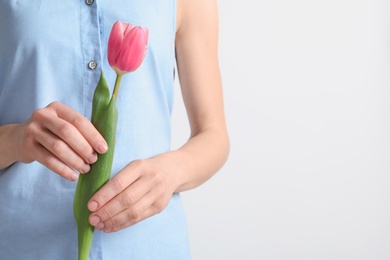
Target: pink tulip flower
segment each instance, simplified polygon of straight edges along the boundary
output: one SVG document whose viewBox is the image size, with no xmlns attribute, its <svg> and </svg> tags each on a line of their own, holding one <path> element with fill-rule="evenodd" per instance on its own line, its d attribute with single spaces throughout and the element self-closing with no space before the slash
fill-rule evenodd
<svg viewBox="0 0 390 260">
<path fill-rule="evenodd" d="M 124 23 L 117 21 L 113 26 L 110 35 L 108 43 L 108 61 L 110 65 L 115 71 L 118 75 L 122 75 L 129 72 L 135 71 L 141 64 L 145 56 L 147 48 L 148 36 L 148 29 L 133 25 L 128 23 Z"/>
</svg>

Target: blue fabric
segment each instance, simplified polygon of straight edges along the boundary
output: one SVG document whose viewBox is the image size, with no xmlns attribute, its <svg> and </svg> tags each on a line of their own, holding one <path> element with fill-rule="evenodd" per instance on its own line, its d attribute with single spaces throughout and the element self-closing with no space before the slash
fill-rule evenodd
<svg viewBox="0 0 390 260">
<path fill-rule="evenodd" d="M 117 103 L 119 112 L 117 139 L 113 170 L 113 175 L 132 160 L 150 157 L 170 150 L 170 118 L 173 100 L 173 94 L 175 54 L 174 49 L 176 0 L 141 1 L 95 0 L 92 5 L 87 5 L 84 0 L 51 1 L 43 0 L 0 0 L 0 125 L 25 122 L 33 111 L 46 106 L 52 101 L 60 101 L 90 118 L 93 93 L 102 69 L 112 90 L 116 75 L 108 65 L 106 55 L 107 42 L 112 25 L 117 20 L 147 27 L 150 33 L 148 51 L 143 63 L 137 71 L 123 77 Z M 65 180 L 38 163 L 27 164 L 16 163 L 0 172 L 0 260 L 38 259 L 63 260 L 77 259 L 77 234 L 73 213 L 73 200 L 76 183 Z M 179 194 L 175 194 L 164 211 L 140 223 L 121 231 L 108 234 L 95 230 L 90 259 L 158 259 L 181 260 L 190 258 L 184 211 Z M 97 61 L 97 68 L 93 70 L 88 68 L 89 61 Z"/>
</svg>

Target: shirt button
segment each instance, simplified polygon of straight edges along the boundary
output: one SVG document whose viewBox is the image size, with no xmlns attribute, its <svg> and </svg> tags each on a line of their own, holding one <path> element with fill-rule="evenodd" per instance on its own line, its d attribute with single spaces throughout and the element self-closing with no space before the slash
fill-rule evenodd
<svg viewBox="0 0 390 260">
<path fill-rule="evenodd" d="M 94 61 L 90 61 L 88 64 L 89 69 L 93 70 L 96 69 L 97 65 L 98 64 Z"/>
<path fill-rule="evenodd" d="M 85 1 L 87 5 L 92 5 L 94 2 L 94 0 L 85 0 Z"/>
</svg>

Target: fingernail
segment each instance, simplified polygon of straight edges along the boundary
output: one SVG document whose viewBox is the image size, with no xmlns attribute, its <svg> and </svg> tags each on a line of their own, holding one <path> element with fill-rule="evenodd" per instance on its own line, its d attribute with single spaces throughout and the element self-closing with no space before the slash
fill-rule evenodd
<svg viewBox="0 0 390 260">
<path fill-rule="evenodd" d="M 88 206 L 89 210 L 94 211 L 98 208 L 98 203 L 95 201 L 93 201 L 89 203 Z"/>
<path fill-rule="evenodd" d="M 100 222 L 101 221 L 99 217 L 97 216 L 92 216 L 90 219 L 90 224 L 94 226 Z"/>
<path fill-rule="evenodd" d="M 90 165 L 86 164 L 82 167 L 82 168 L 81 172 L 84 173 L 86 173 L 90 171 Z"/>
<path fill-rule="evenodd" d="M 98 148 L 98 152 L 101 153 L 105 153 L 108 149 L 108 147 L 106 143 L 100 143 L 97 148 Z"/>
</svg>

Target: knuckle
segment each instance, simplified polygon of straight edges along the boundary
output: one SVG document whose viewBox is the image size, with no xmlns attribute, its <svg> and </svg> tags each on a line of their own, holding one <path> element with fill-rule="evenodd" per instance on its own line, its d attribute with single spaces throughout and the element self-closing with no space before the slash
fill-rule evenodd
<svg viewBox="0 0 390 260">
<path fill-rule="evenodd" d="M 162 201 L 159 201 L 155 202 L 152 206 L 154 210 L 155 214 L 161 213 L 165 207 L 165 203 L 162 202 Z"/>
<path fill-rule="evenodd" d="M 54 140 L 52 144 L 52 148 L 51 148 L 53 152 L 53 153 L 57 155 L 62 153 L 65 149 L 65 145 L 62 141 L 58 140 Z"/>
<path fill-rule="evenodd" d="M 68 177 L 70 175 L 68 171 L 68 168 L 64 165 L 63 165 L 59 168 L 58 173 L 58 174 L 64 177 Z"/>
<path fill-rule="evenodd" d="M 105 222 L 110 220 L 112 216 L 112 214 L 109 209 L 105 208 L 102 208 L 101 213 L 100 215 L 102 220 L 105 220 Z"/>
<path fill-rule="evenodd" d="M 97 130 L 93 132 L 90 136 L 91 143 L 94 144 L 94 143 L 96 144 L 101 141 L 103 137 L 102 137 L 100 133 Z"/>
<path fill-rule="evenodd" d="M 72 126 L 68 124 L 64 124 L 60 126 L 59 130 L 61 135 L 66 136 L 70 136 L 74 133 L 72 132 L 74 131 Z"/>
<path fill-rule="evenodd" d="M 53 167 L 55 166 L 57 161 L 54 157 L 50 156 L 48 156 L 44 158 L 44 163 L 47 167 L 51 168 L 55 168 Z"/>
<path fill-rule="evenodd" d="M 45 108 L 40 109 L 44 114 L 49 113 L 53 113 L 57 114 L 57 112 L 60 108 L 60 102 L 56 101 L 49 103 Z"/>
<path fill-rule="evenodd" d="M 137 169 L 141 169 L 145 167 L 145 162 L 142 160 L 135 160 L 130 163 L 130 164 L 133 168 L 137 170 Z"/>
<path fill-rule="evenodd" d="M 46 109 L 42 108 L 36 110 L 32 113 L 31 117 L 32 121 L 40 121 L 47 117 L 47 113 Z"/>
<path fill-rule="evenodd" d="M 73 161 L 71 166 L 76 169 L 82 170 L 81 169 L 83 168 L 84 164 L 84 162 L 81 158 L 77 157 L 73 160 Z"/>
<path fill-rule="evenodd" d="M 148 173 L 148 177 L 153 185 L 156 189 L 161 188 L 163 188 L 165 182 L 164 175 L 159 172 L 160 171 L 154 170 L 150 170 Z"/>
<path fill-rule="evenodd" d="M 93 151 L 92 147 L 91 146 L 87 144 L 83 144 L 78 152 L 81 156 L 86 157 L 92 153 Z"/>
<path fill-rule="evenodd" d="M 28 123 L 30 124 L 27 124 L 24 130 L 24 138 L 28 140 L 35 139 L 35 137 L 37 133 L 37 129 L 36 124 L 32 123 Z"/>
<path fill-rule="evenodd" d="M 160 199 L 156 201 L 155 202 L 153 205 L 156 211 L 157 210 L 159 212 L 161 212 L 165 207 L 165 203 L 163 199 Z"/>
<path fill-rule="evenodd" d="M 56 101 L 49 103 L 46 107 L 51 109 L 55 109 L 53 110 L 57 109 L 60 104 L 60 102 Z"/>
<path fill-rule="evenodd" d="M 118 223 L 119 221 L 115 218 L 111 218 L 107 219 L 105 222 L 104 220 L 104 225 L 107 227 L 113 227 L 118 225 L 120 223 Z"/>
<path fill-rule="evenodd" d="M 58 174 L 61 176 L 66 177 L 70 175 L 69 170 L 64 164 L 60 165 L 58 165 L 58 161 L 55 157 L 49 156 L 48 157 L 43 160 L 45 160 L 44 163 L 48 168 L 52 169 Z"/>
<path fill-rule="evenodd" d="M 158 183 L 162 181 L 162 177 L 161 174 L 157 173 L 159 172 L 155 170 L 153 170 L 149 172 L 149 176 L 152 180 L 154 183 Z"/>
<path fill-rule="evenodd" d="M 133 222 L 138 222 L 140 220 L 142 213 L 141 214 L 141 209 L 137 207 L 136 207 L 132 208 L 132 209 L 128 211 L 128 216 L 131 221 L 131 222 L 135 223 Z"/>
<path fill-rule="evenodd" d="M 135 202 L 135 197 L 133 193 L 129 192 L 126 192 L 122 194 L 121 202 L 122 206 L 127 208 L 134 204 Z"/>
<path fill-rule="evenodd" d="M 74 116 L 71 122 L 74 126 L 78 128 L 82 128 L 85 127 L 86 121 L 85 121 L 83 116 L 78 114 Z"/>
<path fill-rule="evenodd" d="M 111 184 L 114 190 L 118 192 L 119 192 L 125 189 L 125 180 L 124 182 L 123 178 L 117 176 L 112 179 L 111 180 Z"/>
</svg>

